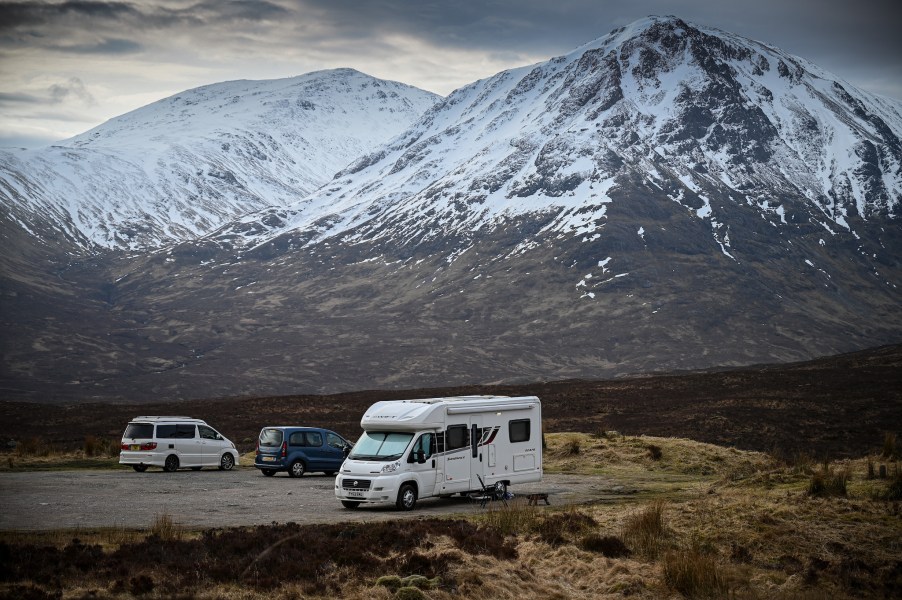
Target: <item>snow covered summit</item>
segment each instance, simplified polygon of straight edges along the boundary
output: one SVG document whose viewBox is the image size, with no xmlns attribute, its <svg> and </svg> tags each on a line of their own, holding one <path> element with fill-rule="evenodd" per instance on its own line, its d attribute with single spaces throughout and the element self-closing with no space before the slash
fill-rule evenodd
<svg viewBox="0 0 902 600">
<path fill-rule="evenodd" d="M 439 99 L 436 95 L 399 83 L 376 79 L 349 68 L 311 73 L 288 79 L 261 81 L 231 81 L 188 90 L 113 119 L 85 133 L 48 148 L 21 152 L 0 152 L 0 198 L 18 220 L 37 231 L 49 215 L 51 226 L 84 248 L 148 248 L 202 236 L 227 220 L 265 207 L 287 205 L 320 186 L 363 151 L 373 149 L 402 131 Z"/>
</svg>

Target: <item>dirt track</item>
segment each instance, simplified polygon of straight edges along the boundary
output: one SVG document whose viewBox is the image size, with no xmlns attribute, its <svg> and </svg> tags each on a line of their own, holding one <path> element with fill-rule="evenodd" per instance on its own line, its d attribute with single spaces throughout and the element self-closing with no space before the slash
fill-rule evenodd
<svg viewBox="0 0 902 600">
<path fill-rule="evenodd" d="M 465 498 L 422 500 L 410 514 L 396 511 L 393 506 L 370 506 L 352 510 L 344 509 L 333 495 L 333 478 L 317 473 L 293 480 L 286 476 L 264 477 L 254 468 L 244 467 L 228 472 L 210 470 L 169 473 L 153 470 L 141 474 L 128 470 L 88 470 L 0 474 L 0 530 L 32 530 L 106 527 L 149 528 L 157 515 L 167 514 L 184 527 L 198 528 L 269 524 L 273 522 L 324 523 L 379 520 L 475 512 L 481 510 L 477 504 Z M 546 475 L 542 483 L 515 486 L 510 489 L 517 496 L 536 491 L 548 492 L 554 505 L 614 499 L 630 492 L 606 478 L 569 475 Z"/>
</svg>

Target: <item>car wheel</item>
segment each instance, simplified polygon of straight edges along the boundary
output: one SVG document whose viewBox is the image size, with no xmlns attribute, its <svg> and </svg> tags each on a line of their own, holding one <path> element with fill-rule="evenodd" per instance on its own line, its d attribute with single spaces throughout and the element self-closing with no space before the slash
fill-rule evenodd
<svg viewBox="0 0 902 600">
<path fill-rule="evenodd" d="M 175 472 L 179 467 L 179 458 L 175 455 L 169 455 L 166 459 L 163 467 L 164 471 L 169 472 Z"/>
<path fill-rule="evenodd" d="M 199 466 L 195 466 L 197 467 L 191 467 L 191 470 L 195 471 L 199 471 L 203 468 Z"/>
<path fill-rule="evenodd" d="M 399 491 L 396 503 L 396 507 L 400 510 L 407 511 L 413 510 L 416 504 L 417 498 L 416 487 L 410 483 L 406 483 L 401 486 Z"/>
<path fill-rule="evenodd" d="M 262 469 L 261 471 L 264 476 L 271 477 L 275 475 L 275 471 L 270 469 Z"/>
<path fill-rule="evenodd" d="M 296 478 L 301 477 L 304 475 L 306 468 L 304 462 L 300 460 L 295 460 L 297 461 L 292 462 L 289 468 L 288 472 L 290 477 Z"/>
<path fill-rule="evenodd" d="M 235 461 L 233 456 L 229 453 L 227 453 L 222 456 L 219 467 L 219 470 L 228 471 L 232 469 L 235 465 Z"/>
<path fill-rule="evenodd" d="M 133 465 L 133 469 L 137 472 L 142 473 L 146 471 L 147 470 L 147 466 L 143 465 Z"/>
<path fill-rule="evenodd" d="M 344 507 L 350 509 L 356 509 L 361 503 L 357 501 L 352 501 L 342 500 L 341 502 Z"/>
</svg>

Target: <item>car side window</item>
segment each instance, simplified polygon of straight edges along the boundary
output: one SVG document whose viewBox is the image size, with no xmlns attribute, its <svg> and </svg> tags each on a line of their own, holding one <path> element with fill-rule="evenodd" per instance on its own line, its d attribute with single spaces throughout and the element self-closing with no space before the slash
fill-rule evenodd
<svg viewBox="0 0 902 600">
<path fill-rule="evenodd" d="M 342 450 L 347 446 L 345 440 L 336 434 L 332 433 L 327 433 L 326 440 L 327 438 L 327 443 L 330 447 Z"/>
<path fill-rule="evenodd" d="M 308 445 L 305 436 L 305 432 L 298 431 L 291 434 L 289 438 L 289 445 L 294 446 L 304 446 Z"/>
<path fill-rule="evenodd" d="M 319 432 L 307 432 L 306 437 L 307 445 L 313 447 L 318 447 L 322 446 L 323 442 L 323 435 Z"/>
<path fill-rule="evenodd" d="M 176 429 L 176 425 L 157 425 L 157 437 L 160 439 L 169 439 L 177 437 Z"/>
<path fill-rule="evenodd" d="M 199 425 L 198 427 L 200 434 L 201 438 L 205 439 L 216 440 L 220 438 L 216 431 L 209 427 Z"/>
<path fill-rule="evenodd" d="M 176 433 L 175 437 L 182 439 L 194 439 L 196 436 L 196 426 L 192 424 L 191 425 L 185 424 L 176 425 Z"/>
</svg>

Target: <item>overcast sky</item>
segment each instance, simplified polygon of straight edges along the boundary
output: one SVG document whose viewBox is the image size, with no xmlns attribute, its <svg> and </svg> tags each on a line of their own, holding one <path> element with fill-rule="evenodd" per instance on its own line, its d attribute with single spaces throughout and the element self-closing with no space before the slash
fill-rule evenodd
<svg viewBox="0 0 902 600">
<path fill-rule="evenodd" d="M 674 15 L 698 24 L 716 27 L 771 44 L 805 58 L 862 89 L 902 100 L 902 0 L 305 0 L 189 0 L 79 1 L 0 1 L 0 146 L 37 147 L 81 133 L 108 119 L 186 89 L 227 80 L 283 78 L 328 68 L 352 67 L 373 76 L 400 81 L 444 95 L 462 85 L 509 68 L 535 63 L 564 53 L 648 14 Z"/>
</svg>

